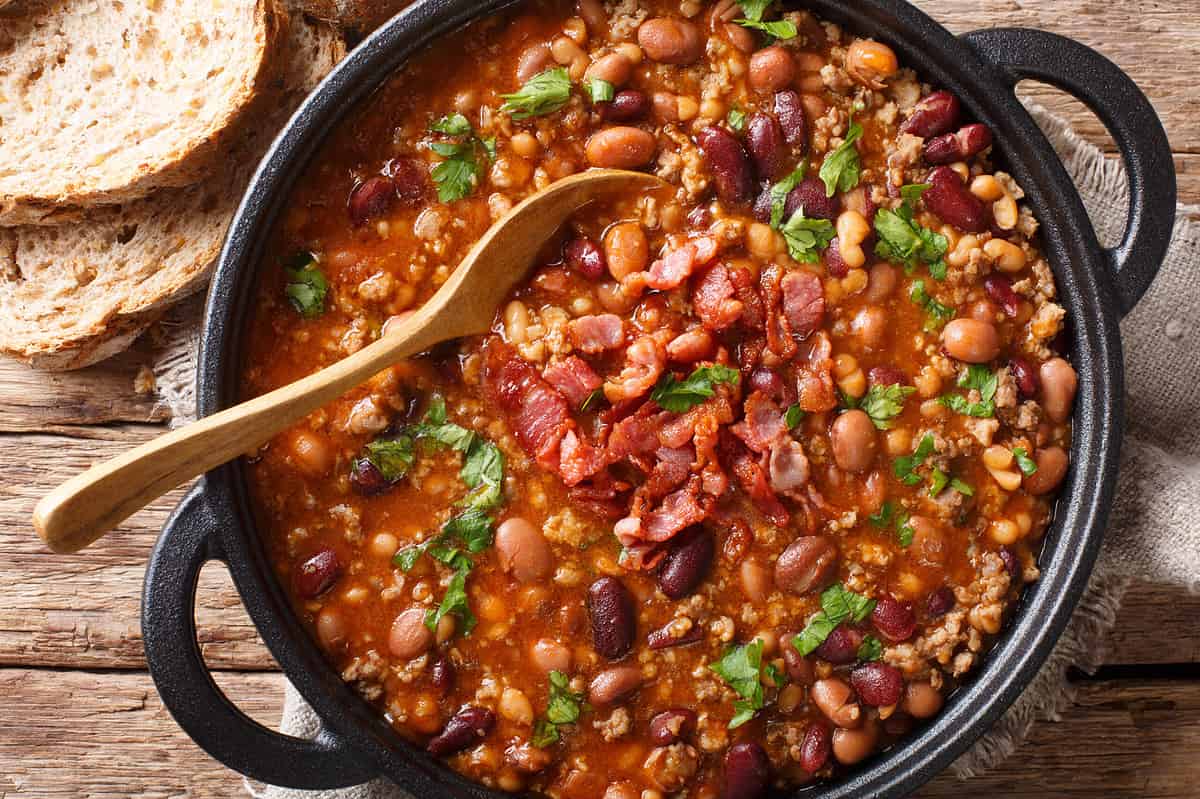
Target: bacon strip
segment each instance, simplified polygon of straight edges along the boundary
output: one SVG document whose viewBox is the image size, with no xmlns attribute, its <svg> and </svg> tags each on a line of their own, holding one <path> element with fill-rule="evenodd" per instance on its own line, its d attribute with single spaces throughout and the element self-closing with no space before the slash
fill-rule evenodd
<svg viewBox="0 0 1200 799">
<path fill-rule="evenodd" d="M 716 256 L 718 249 L 716 241 L 710 237 L 702 236 L 691 240 L 652 263 L 647 275 L 646 283 L 651 289 L 668 290 L 679 287 L 690 277 L 697 267 L 707 264 Z"/>
<path fill-rule="evenodd" d="M 780 284 L 782 291 L 782 308 L 792 334 L 805 338 L 813 333 L 822 323 L 825 311 L 825 301 L 823 284 L 818 276 L 810 272 L 802 270 L 793 270 L 783 277 Z"/>
<path fill-rule="evenodd" d="M 557 472 L 559 467 L 559 447 L 563 438 L 573 426 L 566 399 L 539 375 L 535 368 L 505 345 L 493 343 L 486 348 L 484 362 L 484 381 L 500 409 L 509 419 L 509 425 L 523 448 L 544 468 Z"/>
<path fill-rule="evenodd" d="M 696 283 L 691 296 L 694 311 L 706 329 L 717 331 L 722 330 L 734 324 L 743 314 L 745 307 L 742 301 L 735 299 L 735 288 L 729 277 L 729 271 L 723 264 L 717 263 L 706 270 Z"/>
<path fill-rule="evenodd" d="M 575 356 L 569 356 L 562 360 L 551 364 L 543 370 L 543 378 L 566 397 L 571 406 L 578 409 L 591 394 L 602 385 L 602 380 L 586 362 Z"/>
<path fill-rule="evenodd" d="M 596 354 L 618 348 L 624 343 L 624 324 L 621 318 L 615 314 L 583 315 L 568 323 L 569 336 L 574 347 L 587 354 Z"/>
</svg>

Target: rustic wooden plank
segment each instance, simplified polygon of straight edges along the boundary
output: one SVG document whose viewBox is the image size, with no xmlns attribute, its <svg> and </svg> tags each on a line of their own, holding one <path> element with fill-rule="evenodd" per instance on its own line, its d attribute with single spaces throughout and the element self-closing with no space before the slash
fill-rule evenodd
<svg viewBox="0 0 1200 799">
<path fill-rule="evenodd" d="M 191 743 L 165 712 L 146 672 L 101 673 L 0 669 L 0 796 L 75 797 L 226 797 L 243 795 L 242 778 L 218 765 Z M 926 799 L 959 799 L 967 792 L 974 796 L 1037 799 L 1047 797 L 1141 797 L 1145 799 L 1182 799 L 1193 797 L 1200 774 L 1200 761 L 1190 755 L 1200 747 L 1200 683 L 1181 681 L 1161 681 L 1134 685 L 1108 681 L 1081 684 L 1077 702 L 1060 723 L 1038 723 L 1027 743 L 996 771 L 964 783 L 947 774 L 938 778 L 919 794 Z M 239 707 L 268 724 L 278 723 L 283 681 L 279 674 L 218 673 L 218 681 Z"/>
</svg>

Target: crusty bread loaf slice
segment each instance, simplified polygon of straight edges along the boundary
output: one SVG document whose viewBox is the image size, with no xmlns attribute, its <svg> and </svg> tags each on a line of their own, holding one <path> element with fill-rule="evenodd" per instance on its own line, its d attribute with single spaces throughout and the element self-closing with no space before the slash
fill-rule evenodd
<svg viewBox="0 0 1200 799">
<path fill-rule="evenodd" d="M 302 0 L 304 11 L 314 17 L 332 23 L 344 29 L 362 32 L 366 32 L 383 23 L 392 16 L 413 3 L 416 0 Z"/>
<path fill-rule="evenodd" d="M 47 370 L 79 369 L 123 350 L 144 329 L 155 322 L 171 304 L 203 286 L 218 255 L 227 227 L 250 175 L 268 144 L 301 100 L 345 54 L 345 43 L 334 28 L 294 13 L 288 25 L 282 96 L 272 110 L 246 129 L 224 161 L 229 168 L 194 187 L 160 190 L 150 197 L 120 206 L 93 209 L 80 220 L 58 225 L 29 225 L 0 229 L 0 352 Z"/>
<path fill-rule="evenodd" d="M 238 129 L 238 123 L 275 76 L 273 68 L 286 12 L 279 0 L 21 0 L 4 19 L 6 45 L 0 56 L 0 224 L 35 223 L 65 206 L 92 206 L 137 200 L 159 187 L 191 185 L 202 179 Z"/>
</svg>

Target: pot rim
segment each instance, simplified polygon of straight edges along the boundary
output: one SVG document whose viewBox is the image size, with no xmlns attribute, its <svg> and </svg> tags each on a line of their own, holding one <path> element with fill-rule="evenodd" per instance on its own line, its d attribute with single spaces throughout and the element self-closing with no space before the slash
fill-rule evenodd
<svg viewBox="0 0 1200 799">
<path fill-rule="evenodd" d="M 1042 243 L 1072 324 L 1072 350 L 1079 378 L 1070 471 L 1038 563 L 1043 575 L 1024 592 L 998 641 L 937 717 L 836 782 L 795 791 L 807 797 L 898 796 L 915 789 L 944 768 L 997 720 L 1036 674 L 1068 622 L 1097 558 L 1113 494 L 1122 426 L 1123 378 L 1117 307 L 1105 261 L 1078 194 L 1053 149 L 999 73 L 967 43 L 901 0 L 861 0 L 849 9 L 837 0 L 813 0 L 801 4 L 819 15 L 887 42 L 922 78 L 956 94 L 976 118 L 991 125 L 999 150 L 1042 224 Z M 208 295 L 197 380 L 198 413 L 205 416 L 233 403 L 241 364 L 239 350 L 264 240 L 296 179 L 319 148 L 325 133 L 385 81 L 407 57 L 465 22 L 514 3 L 510 0 L 426 0 L 407 9 L 362 43 L 315 91 L 285 127 L 256 173 L 233 222 Z M 291 681 L 320 717 L 348 741 L 352 749 L 401 786 L 421 796 L 435 788 L 466 796 L 501 796 L 448 771 L 402 741 L 375 709 L 353 693 L 324 660 L 292 611 L 257 538 L 240 462 L 221 467 L 204 478 L 204 495 L 222 523 L 219 533 L 233 579 L 261 636 Z"/>
</svg>

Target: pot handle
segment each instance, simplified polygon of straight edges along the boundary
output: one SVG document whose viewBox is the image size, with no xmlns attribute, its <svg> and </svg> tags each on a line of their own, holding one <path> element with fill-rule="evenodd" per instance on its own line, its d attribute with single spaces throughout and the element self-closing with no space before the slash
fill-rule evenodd
<svg viewBox="0 0 1200 799">
<path fill-rule="evenodd" d="M 1101 119 L 1120 149 L 1129 178 L 1129 214 L 1124 236 L 1118 245 L 1105 251 L 1122 316 L 1131 311 L 1156 276 L 1171 239 L 1176 210 L 1176 177 L 1170 145 L 1162 125 L 1147 97 L 1122 70 L 1100 53 L 1072 39 L 1039 30 L 1020 28 L 999 28 L 974 31 L 963 37 L 984 59 L 997 67 L 1010 89 L 1021 79 L 1037 79 L 1065 91 L 1086 104 Z"/>
<path fill-rule="evenodd" d="M 226 560 L 213 534 L 218 528 L 204 498 L 204 480 L 183 500 L 169 519 L 151 557 L 144 588 L 142 616 L 144 647 L 149 669 L 164 703 L 178 724 L 203 750 L 228 767 L 264 783 L 299 789 L 332 789 L 362 783 L 377 775 L 355 764 L 349 745 L 324 725 L 312 741 L 288 736 L 265 727 L 246 716 L 219 690 L 206 666 L 196 637 L 195 604 L 198 575 L 208 560 Z"/>
</svg>

